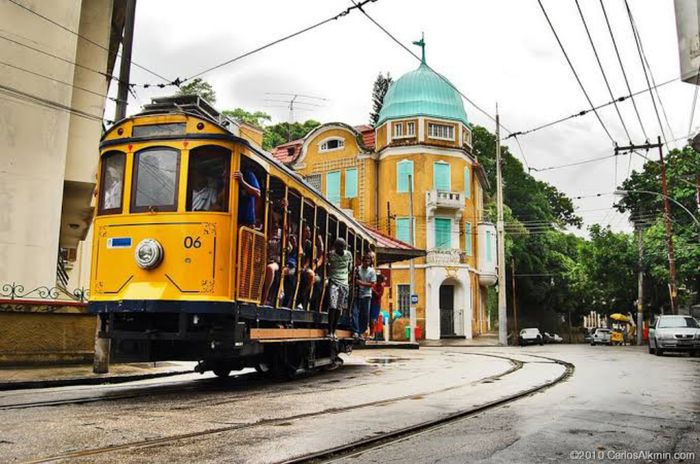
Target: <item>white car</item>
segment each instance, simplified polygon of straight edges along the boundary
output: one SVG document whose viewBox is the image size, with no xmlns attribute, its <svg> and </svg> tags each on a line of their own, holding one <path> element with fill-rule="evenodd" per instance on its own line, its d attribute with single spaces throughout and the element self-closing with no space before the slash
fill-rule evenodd
<svg viewBox="0 0 700 464">
<path fill-rule="evenodd" d="M 520 346 L 524 346 L 530 344 L 535 344 L 544 345 L 544 339 L 538 328 L 525 328 L 520 331 L 518 339 Z"/>
<path fill-rule="evenodd" d="M 598 344 L 602 344 L 611 345 L 611 330 L 606 328 L 597 328 L 591 337 L 591 346 L 594 346 Z"/>
<path fill-rule="evenodd" d="M 688 316 L 662 315 L 657 318 L 654 325 L 649 329 L 649 353 L 662 356 L 665 351 L 687 351 L 697 355 L 700 351 L 700 328 L 696 320 L 692 317 Z"/>
<path fill-rule="evenodd" d="M 549 332 L 544 332 L 544 339 L 545 343 L 561 343 L 563 342 L 563 338 L 557 334 L 556 333 L 552 334 L 548 333 Z"/>
</svg>

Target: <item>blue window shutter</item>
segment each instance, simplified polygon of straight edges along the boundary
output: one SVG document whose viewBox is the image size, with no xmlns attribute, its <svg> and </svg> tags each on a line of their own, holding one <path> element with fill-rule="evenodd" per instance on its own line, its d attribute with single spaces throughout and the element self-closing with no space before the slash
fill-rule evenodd
<svg viewBox="0 0 700 464">
<path fill-rule="evenodd" d="M 468 167 L 464 168 L 464 192 L 465 198 L 471 198 L 471 176 L 470 169 L 471 168 Z"/>
<path fill-rule="evenodd" d="M 439 249 L 451 249 L 451 238 L 452 220 L 448 218 L 434 218 L 435 236 L 435 247 Z"/>
<path fill-rule="evenodd" d="M 328 172 L 326 175 L 326 196 L 328 200 L 332 203 L 336 205 L 340 203 L 340 171 L 335 171 L 333 172 Z"/>
<path fill-rule="evenodd" d="M 437 162 L 433 164 L 434 176 L 434 189 L 438 191 L 450 191 L 450 178 L 451 174 L 450 165 L 446 163 L 441 162 Z"/>
<path fill-rule="evenodd" d="M 396 238 L 401 241 L 412 245 L 410 238 L 410 227 L 409 218 L 396 218 Z"/>
<path fill-rule="evenodd" d="M 469 223 L 465 223 L 465 251 L 467 255 L 468 256 L 472 256 L 472 235 L 471 224 Z"/>
<path fill-rule="evenodd" d="M 357 197 L 358 179 L 358 172 L 357 168 L 351 168 L 345 170 L 345 198 L 353 198 Z"/>
<path fill-rule="evenodd" d="M 397 163 L 397 192 L 404 193 L 409 191 L 409 187 L 408 180 L 409 174 L 413 179 L 413 161 L 405 160 Z"/>
</svg>

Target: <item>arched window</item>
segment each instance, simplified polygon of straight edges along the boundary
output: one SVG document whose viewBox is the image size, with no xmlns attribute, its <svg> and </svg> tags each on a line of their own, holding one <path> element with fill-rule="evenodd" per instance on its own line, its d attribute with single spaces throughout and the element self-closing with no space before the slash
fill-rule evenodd
<svg viewBox="0 0 700 464">
<path fill-rule="evenodd" d="M 323 140 L 320 144 L 320 151 L 322 152 L 338 150 L 344 148 L 344 140 L 341 138 L 332 138 Z"/>
</svg>

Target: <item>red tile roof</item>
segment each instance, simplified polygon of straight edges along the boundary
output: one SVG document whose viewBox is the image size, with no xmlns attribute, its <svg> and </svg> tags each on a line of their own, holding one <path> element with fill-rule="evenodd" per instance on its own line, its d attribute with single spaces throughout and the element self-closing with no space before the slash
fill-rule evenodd
<svg viewBox="0 0 700 464">
<path fill-rule="evenodd" d="M 364 145 L 371 150 L 375 150 L 375 130 L 372 126 L 364 124 L 366 125 L 359 125 L 354 127 L 357 131 L 361 133 L 363 140 Z"/>
<path fill-rule="evenodd" d="M 304 139 L 302 138 L 278 146 L 272 149 L 271 152 L 274 158 L 275 158 L 284 164 L 287 165 L 291 164 L 300 154 L 302 144 Z"/>
</svg>

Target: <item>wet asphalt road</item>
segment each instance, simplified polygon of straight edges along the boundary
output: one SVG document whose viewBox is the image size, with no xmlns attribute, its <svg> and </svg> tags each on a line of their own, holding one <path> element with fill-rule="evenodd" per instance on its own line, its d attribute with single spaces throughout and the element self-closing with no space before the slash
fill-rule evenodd
<svg viewBox="0 0 700 464">
<path fill-rule="evenodd" d="M 0 393 L 0 462 L 22 462 L 52 458 L 83 462 L 277 462 L 361 440 L 382 433 L 472 408 L 559 379 L 567 369 L 538 355 L 559 359 L 575 364 L 574 375 L 542 392 L 434 429 L 349 456 L 333 458 L 341 462 L 571 462 L 578 460 L 620 462 L 661 462 L 653 459 L 609 459 L 631 457 L 614 451 L 647 452 L 695 452 L 700 463 L 700 358 L 651 356 L 635 347 L 598 347 L 561 345 L 523 348 L 423 348 L 419 351 L 381 350 L 354 352 L 342 369 L 279 384 L 247 371 L 226 382 L 195 374 L 131 384 L 7 392 Z"/>
<path fill-rule="evenodd" d="M 440 463 L 486 462 L 491 463 L 589 462 L 645 463 L 650 462 L 700 462 L 700 358 L 692 358 L 682 355 L 671 355 L 661 358 L 649 355 L 646 350 L 635 347 L 562 346 L 528 347 L 521 351 L 555 357 L 575 364 L 575 372 L 568 380 L 540 394 L 536 394 L 513 403 L 412 437 L 342 459 L 336 462 L 391 463 L 407 462 Z M 481 352 L 507 352 L 488 349 Z"/>
</svg>

